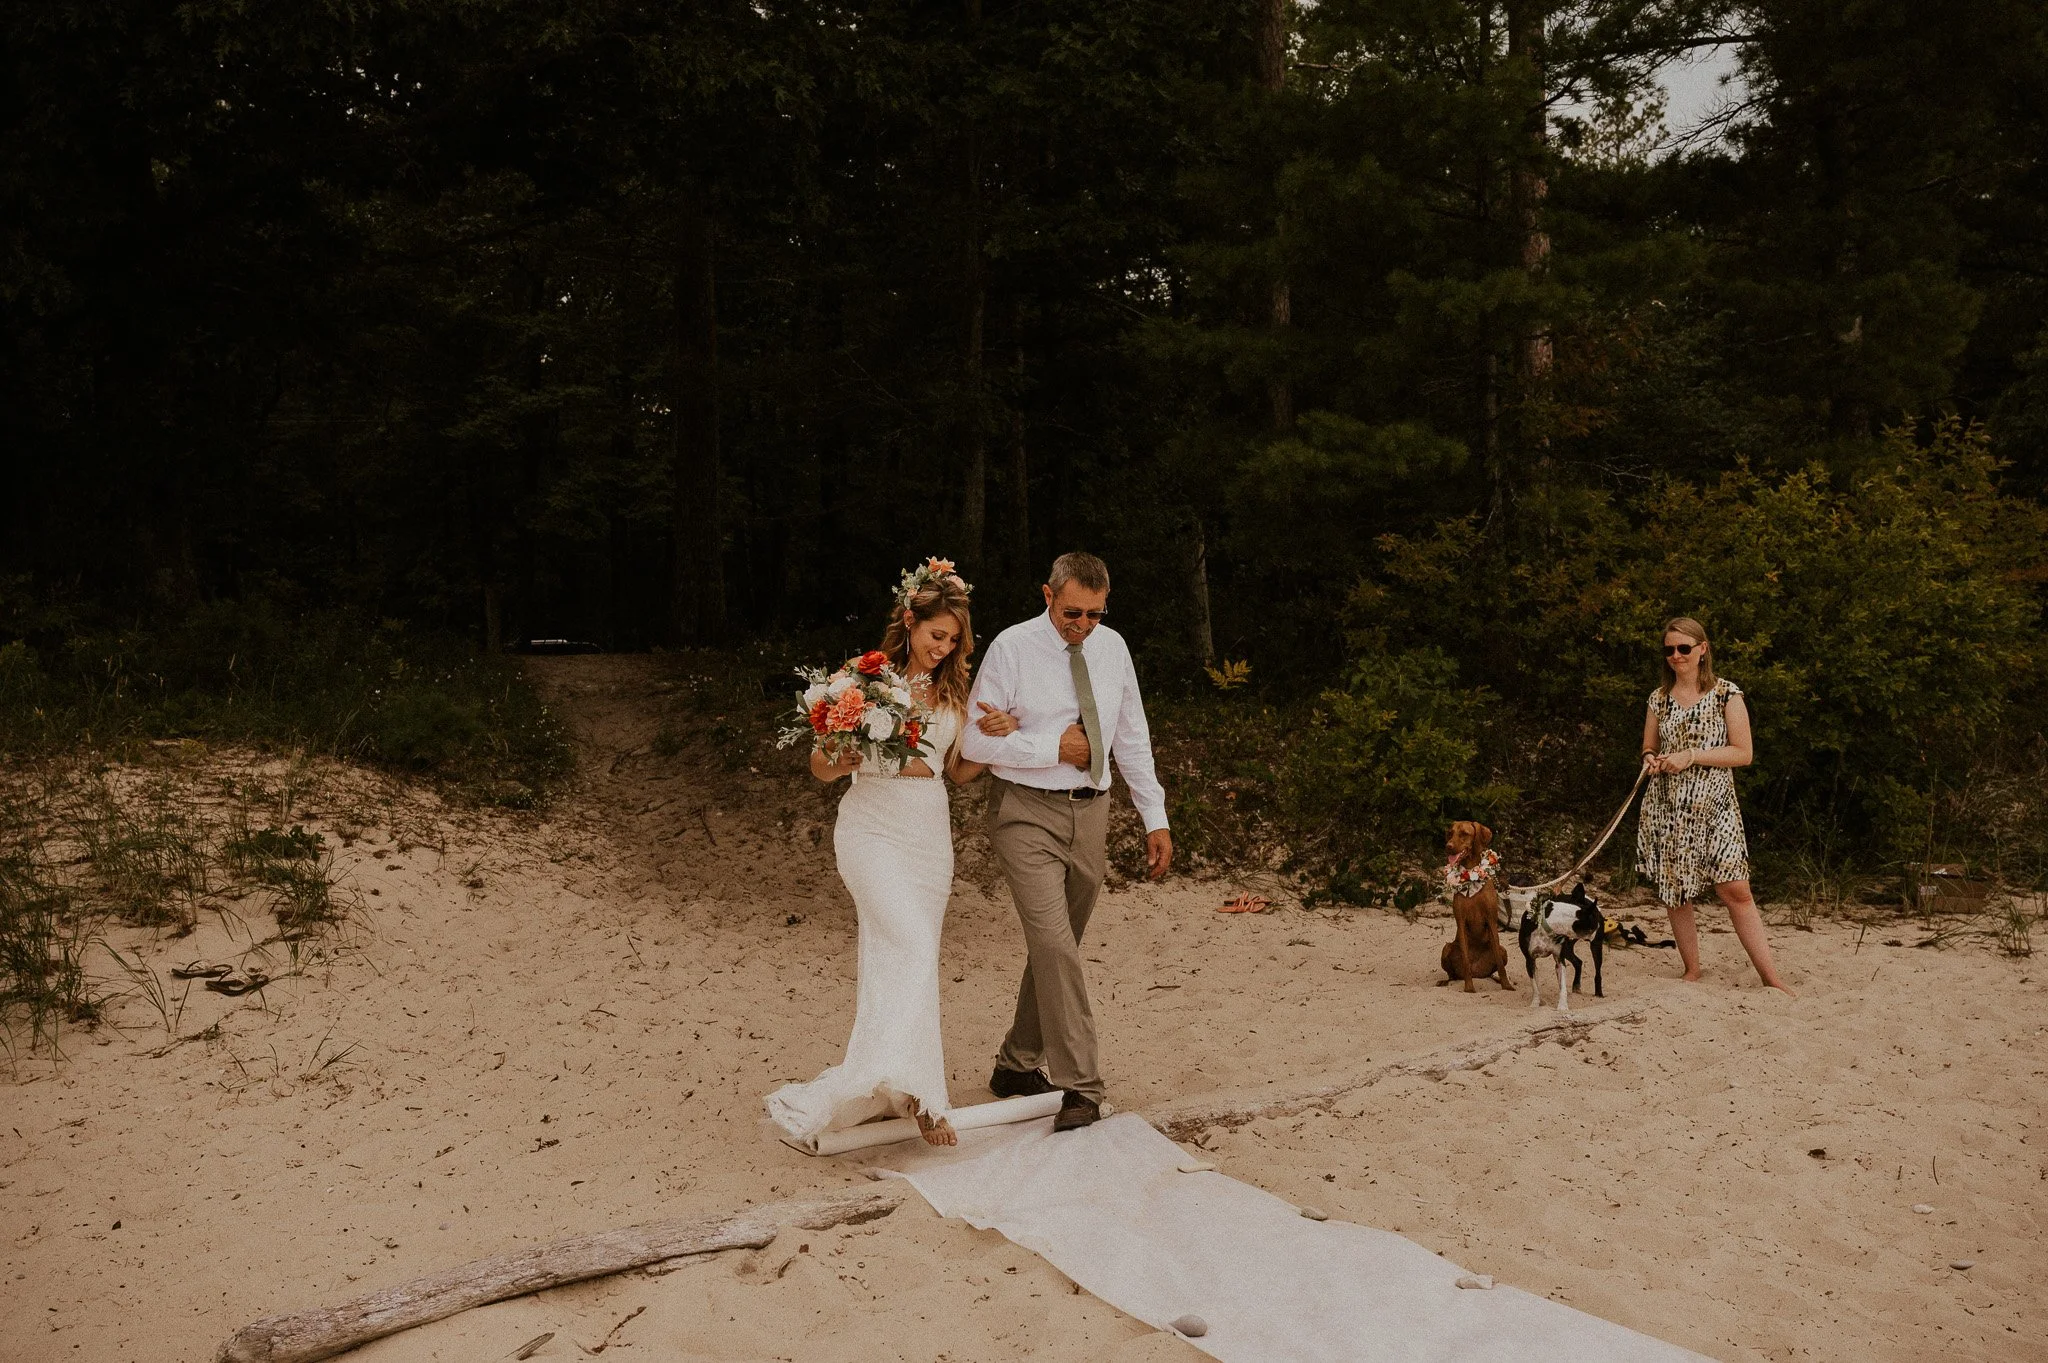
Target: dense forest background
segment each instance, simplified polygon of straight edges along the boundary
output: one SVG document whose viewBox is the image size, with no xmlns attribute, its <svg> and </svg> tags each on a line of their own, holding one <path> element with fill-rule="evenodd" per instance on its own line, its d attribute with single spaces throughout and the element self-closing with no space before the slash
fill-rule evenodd
<svg viewBox="0 0 2048 1363">
<path fill-rule="evenodd" d="M 6 7 L 0 124 L 0 698 L 11 752 L 61 740 L 126 685 L 219 696 L 322 696 L 347 672 L 357 706 L 411 706 L 383 729 L 386 757 L 501 725 L 408 680 L 474 674 L 520 640 L 564 635 L 627 650 L 866 638 L 901 567 L 943 553 L 975 580 L 982 632 L 1024 615 L 1052 556 L 1085 546 L 1113 563 L 1114 610 L 1197 780 L 1175 791 L 1190 840 L 1256 809 L 1341 884 L 1373 879 L 1448 811 L 1531 829 L 1545 813 L 1602 814 L 1628 783 L 1660 619 L 1698 614 L 1757 712 L 1761 764 L 1743 781 L 1762 855 L 1815 876 L 1966 855 L 2023 880 L 2047 874 L 2040 631 L 2048 459 L 2048 9 L 2033 0 L 1320 0 L 826 2 L 59 0 Z M 1668 133 L 1656 73 L 1709 50 L 1737 53 L 1740 79 L 1704 126 Z M 218 725 L 220 705 L 187 699 L 149 711 L 161 731 Z"/>
</svg>

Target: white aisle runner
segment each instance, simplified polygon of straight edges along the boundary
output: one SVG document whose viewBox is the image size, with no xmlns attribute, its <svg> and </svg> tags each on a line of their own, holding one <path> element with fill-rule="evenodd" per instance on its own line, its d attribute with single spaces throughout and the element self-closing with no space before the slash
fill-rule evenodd
<svg viewBox="0 0 2048 1363">
<path fill-rule="evenodd" d="M 890 1172 L 908 1180 L 939 1213 L 995 1230 L 1044 1257 L 1084 1289 L 1159 1330 L 1192 1313 L 1209 1327 L 1193 1346 L 1229 1363 L 1288 1363 L 1502 1359 L 1520 1363 L 1678 1363 L 1702 1356 L 1515 1288 L 1458 1289 L 1463 1269 L 1400 1235 L 1339 1221 L 1313 1222 L 1284 1200 L 1215 1172 L 1179 1173 L 1189 1155 L 1134 1114 L 1125 1114 L 1055 1137 L 1046 1119 L 965 1134 L 955 1151 L 900 1146 L 885 1153 Z"/>
</svg>

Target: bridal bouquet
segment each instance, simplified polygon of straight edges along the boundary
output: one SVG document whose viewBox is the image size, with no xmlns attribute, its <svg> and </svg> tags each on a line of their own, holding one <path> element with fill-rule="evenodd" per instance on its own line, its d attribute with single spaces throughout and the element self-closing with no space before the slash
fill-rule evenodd
<svg viewBox="0 0 2048 1363">
<path fill-rule="evenodd" d="M 878 650 L 854 658 L 832 673 L 814 667 L 797 670 L 807 686 L 797 697 L 795 722 L 779 731 L 778 747 L 788 747 L 809 736 L 815 749 L 836 763 L 855 750 L 885 770 L 897 770 L 918 753 L 928 712 L 914 701 L 908 682 Z"/>
</svg>

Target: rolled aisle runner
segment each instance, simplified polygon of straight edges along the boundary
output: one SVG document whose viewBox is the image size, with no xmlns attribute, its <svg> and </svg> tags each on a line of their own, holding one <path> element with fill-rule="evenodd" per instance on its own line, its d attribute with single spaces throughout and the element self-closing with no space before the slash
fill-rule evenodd
<svg viewBox="0 0 2048 1363">
<path fill-rule="evenodd" d="M 804 1141 L 784 1135 L 779 1138 L 787 1145 L 811 1156 L 826 1156 L 918 1138 L 919 1130 L 915 1119 L 899 1118 L 826 1131 Z M 1057 1090 L 1048 1093 L 1010 1098 L 951 1110 L 945 1115 L 957 1132 L 1001 1125 L 1057 1115 L 1063 1101 L 1064 1094 Z"/>
</svg>

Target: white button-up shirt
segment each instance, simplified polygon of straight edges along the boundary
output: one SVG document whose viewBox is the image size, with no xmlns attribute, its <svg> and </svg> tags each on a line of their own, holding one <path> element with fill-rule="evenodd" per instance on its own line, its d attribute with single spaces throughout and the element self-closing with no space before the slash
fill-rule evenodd
<svg viewBox="0 0 2048 1363">
<path fill-rule="evenodd" d="M 960 750 L 967 760 L 988 764 L 999 779 L 1044 790 L 1067 790 L 1091 784 L 1088 771 L 1059 761 L 1059 740 L 1069 725 L 1080 723 L 1079 701 L 1066 644 L 1047 613 L 1005 629 L 990 646 L 973 688 Z M 1114 630 L 1098 625 L 1082 645 L 1107 755 L 1101 789 L 1111 784 L 1110 763 L 1122 772 L 1133 803 L 1148 832 L 1168 827 L 1164 792 L 1158 780 L 1138 682 L 1127 644 Z M 986 736 L 972 721 L 981 715 L 980 701 L 1009 712 L 1019 721 L 1019 730 L 1002 737 Z"/>
</svg>

